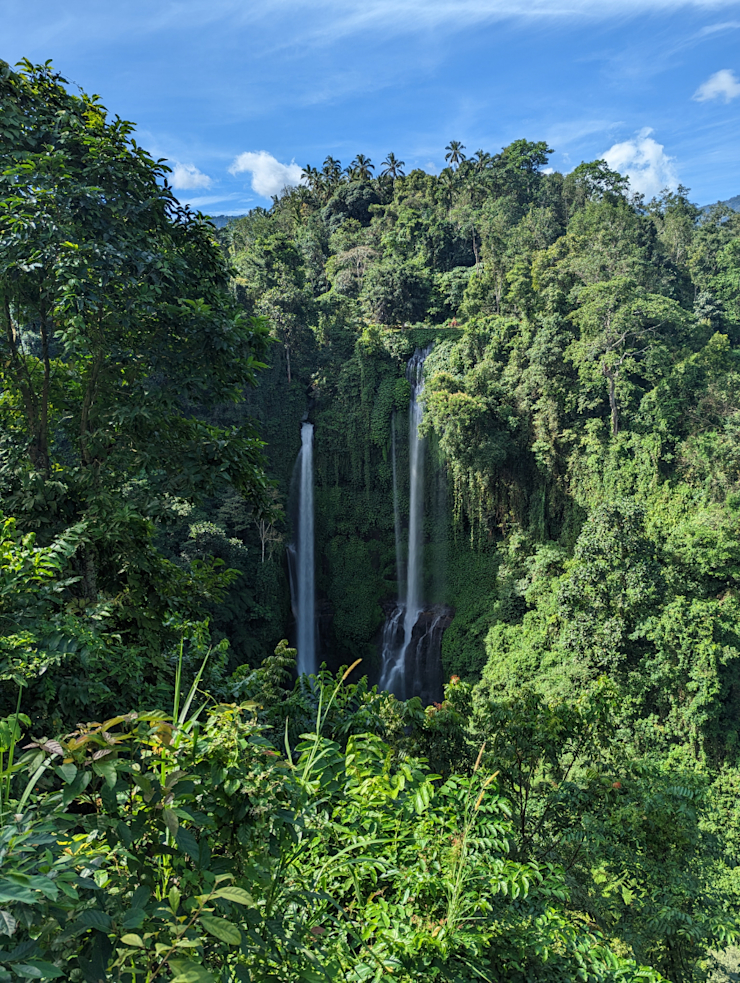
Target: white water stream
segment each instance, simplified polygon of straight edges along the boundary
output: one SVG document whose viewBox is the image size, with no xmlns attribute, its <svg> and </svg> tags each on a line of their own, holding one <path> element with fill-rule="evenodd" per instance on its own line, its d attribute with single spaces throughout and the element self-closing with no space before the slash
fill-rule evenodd
<svg viewBox="0 0 740 983">
<path fill-rule="evenodd" d="M 313 438 L 314 428 L 311 423 L 304 422 L 301 427 L 299 506 L 297 564 L 297 670 L 299 674 L 316 673 L 315 614 L 313 466 Z"/>
<path fill-rule="evenodd" d="M 424 506 L 424 440 L 418 435 L 423 413 L 424 362 L 431 348 L 417 349 L 408 364 L 406 374 L 411 386 L 411 396 L 409 406 L 409 460 L 410 468 L 408 557 L 405 596 L 401 602 L 400 518 L 396 477 L 396 454 L 395 421 L 392 421 L 392 455 L 397 574 L 399 595 L 398 605 L 386 621 L 383 634 L 382 645 L 380 688 L 392 692 L 401 699 L 405 698 L 406 654 L 410 644 L 414 627 L 423 609 L 423 528 Z"/>
<path fill-rule="evenodd" d="M 430 349 L 416 351 L 408 364 L 407 377 L 411 385 L 411 396 L 409 410 L 409 437 L 410 471 L 408 559 L 404 621 L 404 655 L 411 638 L 412 632 L 422 608 L 423 574 L 424 467 L 424 441 L 419 436 L 419 427 L 423 414 L 423 404 L 420 398 L 424 387 L 424 363 Z"/>
</svg>

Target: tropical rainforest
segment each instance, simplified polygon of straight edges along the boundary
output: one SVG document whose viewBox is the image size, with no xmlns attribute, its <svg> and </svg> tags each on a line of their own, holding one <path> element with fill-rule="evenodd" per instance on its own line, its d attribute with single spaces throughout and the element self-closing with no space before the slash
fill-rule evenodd
<svg viewBox="0 0 740 983">
<path fill-rule="evenodd" d="M 690 983 L 739 979 L 740 904 L 740 215 L 725 206 L 699 210 L 681 186 L 647 202 L 601 160 L 553 173 L 547 143 L 518 140 L 494 154 L 450 142 L 441 174 L 410 170 L 392 153 L 377 168 L 366 156 L 305 167 L 303 183 L 220 228 L 178 202 L 167 181 L 168 168 L 137 145 L 133 128 L 45 65 L 0 66 L 0 983 L 54 979 L 93 983 L 437 982 L 442 983 Z M 380 632 L 398 590 L 397 525 L 408 520 L 408 462 L 409 358 L 424 349 L 424 601 L 451 609 L 439 652 L 445 692 L 429 706 L 379 690 Z M 321 668 L 298 677 L 286 548 L 295 536 L 295 466 L 303 420 L 313 422 L 317 614 Z"/>
</svg>

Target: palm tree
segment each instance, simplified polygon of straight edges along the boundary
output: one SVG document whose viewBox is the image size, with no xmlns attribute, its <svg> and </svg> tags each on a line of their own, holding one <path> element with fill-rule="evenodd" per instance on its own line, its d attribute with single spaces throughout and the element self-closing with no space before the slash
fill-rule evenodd
<svg viewBox="0 0 740 983">
<path fill-rule="evenodd" d="M 456 185 L 455 173 L 452 168 L 448 166 L 441 171 L 438 178 L 440 184 L 442 188 L 448 211 L 451 207 L 453 199 L 455 183 Z"/>
<path fill-rule="evenodd" d="M 405 166 L 405 162 L 397 159 L 392 152 L 387 155 L 386 159 L 382 164 L 384 170 L 381 171 L 381 175 L 384 176 L 388 175 L 394 180 L 398 177 L 403 177 L 406 173 L 401 169 Z"/>
<path fill-rule="evenodd" d="M 372 171 L 375 169 L 369 158 L 362 154 L 358 154 L 351 163 L 348 171 L 352 179 L 363 181 L 368 180 L 372 177 Z"/>
<path fill-rule="evenodd" d="M 334 185 L 340 182 L 342 173 L 341 161 L 329 155 L 325 159 L 322 169 L 322 173 L 327 182 Z"/>
<path fill-rule="evenodd" d="M 302 171 L 302 178 L 313 192 L 317 193 L 322 189 L 323 183 L 323 174 L 309 164 Z"/>
<path fill-rule="evenodd" d="M 490 154 L 481 149 L 478 149 L 473 156 L 475 170 L 479 173 L 486 169 L 493 159 Z"/>
<path fill-rule="evenodd" d="M 449 161 L 451 165 L 456 166 L 466 159 L 466 157 L 462 152 L 465 148 L 460 141 L 455 140 L 451 140 L 449 144 L 444 149 L 449 152 L 445 154 L 445 160 Z"/>
</svg>

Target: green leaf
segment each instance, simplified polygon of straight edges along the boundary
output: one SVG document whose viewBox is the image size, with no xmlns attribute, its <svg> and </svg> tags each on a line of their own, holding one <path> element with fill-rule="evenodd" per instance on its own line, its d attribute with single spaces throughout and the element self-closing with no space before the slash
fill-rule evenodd
<svg viewBox="0 0 740 983">
<path fill-rule="evenodd" d="M 239 929 L 230 922 L 225 919 L 212 916 L 204 913 L 199 919 L 200 923 L 209 934 L 222 941 L 231 945 L 240 945 L 242 937 Z"/>
<path fill-rule="evenodd" d="M 121 943 L 129 947 L 144 948 L 146 947 L 141 937 L 137 934 L 131 933 L 127 933 L 121 937 Z"/>
<path fill-rule="evenodd" d="M 60 766 L 55 769 L 56 773 L 68 784 L 72 784 L 77 776 L 77 767 L 72 763 L 68 763 Z"/>
<path fill-rule="evenodd" d="M 177 887 L 173 886 L 170 890 L 168 896 L 169 903 L 173 914 L 177 914 L 181 897 L 181 892 Z"/>
<path fill-rule="evenodd" d="M 133 837 L 131 831 L 125 822 L 119 821 L 116 825 L 116 832 L 120 841 L 125 847 L 130 847 L 133 841 Z"/>
<path fill-rule="evenodd" d="M 4 935 L 11 936 L 15 933 L 17 926 L 17 920 L 7 911 L 0 909 L 0 934 Z"/>
<path fill-rule="evenodd" d="M 232 886 L 227 886 L 219 889 L 215 893 L 214 897 L 234 902 L 241 905 L 250 906 L 254 906 L 254 900 L 247 892 L 240 888 Z"/>
<path fill-rule="evenodd" d="M 11 901 L 33 904 L 38 903 L 39 899 L 35 892 L 31 890 L 28 886 L 16 883 L 6 878 L 0 878 L 0 903 Z"/>
<path fill-rule="evenodd" d="M 180 826 L 177 831 L 175 838 L 178 847 L 192 858 L 197 861 L 199 857 L 199 845 L 197 840 L 193 834 L 188 830 Z"/>
<path fill-rule="evenodd" d="M 27 978 L 38 979 L 46 979 L 63 977 L 65 973 L 49 962 L 37 960 L 27 963 L 14 965 L 13 968 L 16 974 Z"/>
<path fill-rule="evenodd" d="M 164 822 L 167 828 L 174 838 L 177 833 L 179 825 L 179 820 L 173 809 L 165 808 L 162 813 Z"/>
<path fill-rule="evenodd" d="M 98 761 L 93 762 L 92 768 L 95 773 L 104 779 L 109 787 L 112 788 L 115 786 L 117 779 L 117 774 L 115 766 L 115 761 L 109 758 L 105 758 Z"/>
<path fill-rule="evenodd" d="M 183 960 L 170 960 L 170 966 L 174 973 L 171 983 L 216 983 L 215 977 L 206 968 L 199 964 Z"/>
<path fill-rule="evenodd" d="M 78 917 L 75 923 L 76 927 L 81 927 L 87 929 L 93 929 L 104 932 L 108 932 L 112 930 L 113 925 L 110 916 L 98 909 L 89 909 L 82 912 Z"/>
<path fill-rule="evenodd" d="M 145 913 L 143 909 L 138 907 L 132 907 L 124 914 L 121 923 L 123 929 L 141 928 L 143 924 Z"/>
</svg>

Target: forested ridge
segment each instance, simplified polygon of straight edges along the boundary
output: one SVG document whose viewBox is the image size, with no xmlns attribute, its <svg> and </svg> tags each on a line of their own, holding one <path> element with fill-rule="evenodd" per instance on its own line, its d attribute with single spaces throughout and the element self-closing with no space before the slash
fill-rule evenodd
<svg viewBox="0 0 740 983">
<path fill-rule="evenodd" d="M 450 142 L 441 174 L 410 171 L 392 153 L 378 166 L 364 156 L 305 167 L 303 183 L 220 229 L 176 201 L 166 168 L 137 146 L 133 129 L 46 66 L 0 64 L 0 713 L 0 979 L 176 983 L 332 981 L 728 981 L 737 978 L 740 892 L 738 583 L 740 575 L 740 215 L 724 204 L 700 211 L 683 187 L 646 202 L 600 160 L 563 175 L 549 170 L 547 143 L 518 140 L 494 154 Z M 429 348 L 425 364 L 424 600 L 455 611 L 442 643 L 445 698 L 431 706 L 378 691 L 379 637 L 389 605 L 398 594 L 393 486 L 408 489 L 408 359 Z M 314 424 L 317 609 L 322 671 L 296 680 L 286 546 L 295 536 L 295 465 L 303 419 Z"/>
</svg>

